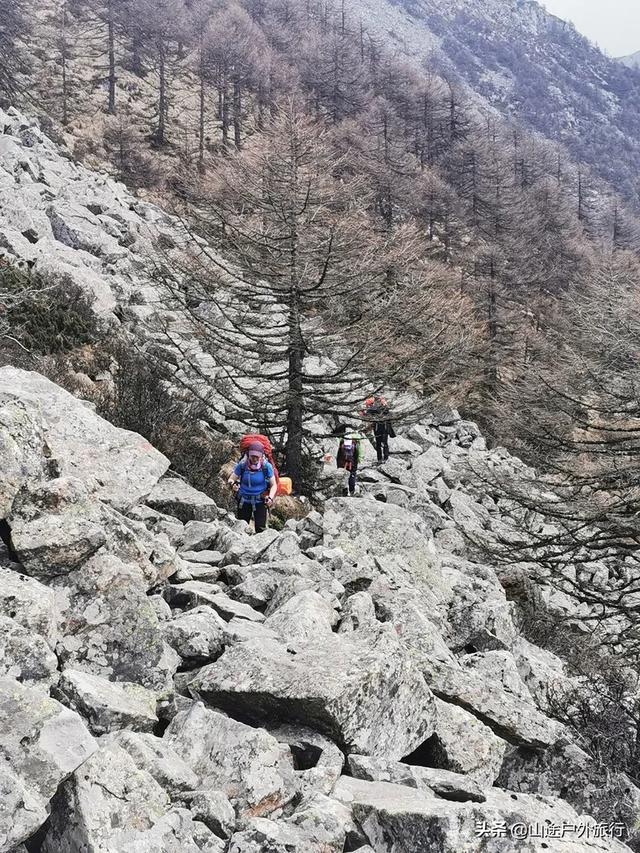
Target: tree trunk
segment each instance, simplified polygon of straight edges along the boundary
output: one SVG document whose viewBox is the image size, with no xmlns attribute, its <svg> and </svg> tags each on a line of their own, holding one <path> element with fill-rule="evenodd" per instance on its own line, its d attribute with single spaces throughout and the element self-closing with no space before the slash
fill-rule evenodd
<svg viewBox="0 0 640 853">
<path fill-rule="evenodd" d="M 164 40 L 159 43 L 159 100 L 158 107 L 159 117 L 156 141 L 158 145 L 163 145 L 165 141 L 166 125 L 166 114 L 167 110 L 166 99 L 166 76 L 165 47 Z"/>
<path fill-rule="evenodd" d="M 222 86 L 221 93 L 222 91 L 222 141 L 224 149 L 228 148 L 229 126 L 229 107 L 228 82 L 226 68 L 223 73 Z"/>
<path fill-rule="evenodd" d="M 199 156 L 198 161 L 199 167 L 202 171 L 204 165 L 205 139 L 205 78 L 203 41 L 201 37 L 200 46 L 200 59 L 199 70 L 200 74 L 199 101 Z"/>
<path fill-rule="evenodd" d="M 116 112 L 116 70 L 115 47 L 113 2 L 110 0 L 107 9 L 107 28 L 108 50 L 108 107 L 107 112 L 114 116 Z"/>
<path fill-rule="evenodd" d="M 233 101 L 234 113 L 233 117 L 234 133 L 234 141 L 236 149 L 241 149 L 241 143 L 242 117 L 241 113 L 242 107 L 241 86 L 239 81 L 235 79 L 233 89 Z"/>
<path fill-rule="evenodd" d="M 303 375 L 304 342 L 301 324 L 301 298 L 298 277 L 298 226 L 297 217 L 298 157 L 296 142 L 293 138 L 290 146 L 291 165 L 290 188 L 291 193 L 289 267 L 288 319 L 289 327 L 288 398 L 287 413 L 287 437 L 286 450 L 287 472 L 296 484 L 300 483 L 302 469 L 304 398 Z"/>
<path fill-rule="evenodd" d="M 487 389 L 489 396 L 492 396 L 496 388 L 497 382 L 497 361 L 498 357 L 497 336 L 498 327 L 497 318 L 497 306 L 495 285 L 496 273 L 494 260 L 492 256 L 490 263 L 490 269 L 488 281 L 487 307 L 488 313 L 489 361 L 486 371 Z"/>
<path fill-rule="evenodd" d="M 68 109 L 68 67 L 67 63 L 68 57 L 68 41 L 67 36 L 68 24 L 67 3 L 65 2 L 62 8 L 62 22 L 61 57 L 62 89 L 62 122 L 63 126 L 67 125 L 69 120 Z"/>
</svg>

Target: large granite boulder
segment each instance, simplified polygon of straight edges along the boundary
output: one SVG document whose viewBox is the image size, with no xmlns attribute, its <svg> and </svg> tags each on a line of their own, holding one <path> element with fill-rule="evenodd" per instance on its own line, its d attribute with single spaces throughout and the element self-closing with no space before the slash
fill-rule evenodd
<svg viewBox="0 0 640 853">
<path fill-rule="evenodd" d="M 171 722 L 163 738 L 171 748 L 176 751 L 195 773 L 199 781 L 198 787 L 222 790 L 246 816 L 264 816 L 280 808 L 292 799 L 296 792 L 291 751 L 263 729 L 253 728 L 215 711 L 207 709 L 200 703 L 194 703 L 189 710 L 179 712 Z"/>
<path fill-rule="evenodd" d="M 217 662 L 201 669 L 189 685 L 191 692 L 205 701 L 258 722 L 275 718 L 312 726 L 333 739 L 346 750 L 397 758 L 407 755 L 432 734 L 435 717 L 433 696 L 406 651 L 388 626 L 379 626 L 370 632 L 321 635 L 309 640 L 294 652 L 277 642 L 246 641 L 229 648 Z"/>
<path fill-rule="evenodd" d="M 64 670 L 56 687 L 56 694 L 66 705 L 79 712 L 88 722 L 94 734 L 101 735 L 115 730 L 130 729 L 137 731 L 152 731 L 158 720 L 156 713 L 156 694 L 135 683 L 110 681 L 94 674 L 70 669 Z"/>
<path fill-rule="evenodd" d="M 61 783 L 90 758 L 98 746 L 79 716 L 55 700 L 43 695 L 39 689 L 23 686 L 12 678 L 0 677 L 0 853 L 7 853 L 31 836 L 46 820 L 50 809 L 49 804 Z"/>
<path fill-rule="evenodd" d="M 446 801 L 426 791 L 384 782 L 371 782 L 342 776 L 336 785 L 334 796 L 352 807 L 354 819 L 360 824 L 374 851 L 387 851 L 389 840 L 394 853 L 436 850 L 440 853 L 512 853 L 539 853 L 542 849 L 554 853 L 629 853 L 629 848 L 614 838 L 599 836 L 592 818 L 582 818 L 562 800 L 493 789 L 487 790 L 485 803 Z M 560 827 L 561 836 L 541 835 L 545 828 Z"/>
<path fill-rule="evenodd" d="M 159 693 L 172 689 L 171 679 L 177 668 L 180 658 L 164 641 L 161 627 L 154 608 L 145 593 L 146 584 L 138 566 L 126 563 L 109 554 L 97 554 L 79 569 L 53 582 L 61 617 L 60 626 L 63 637 L 58 644 L 58 653 L 65 666 L 91 673 L 110 680 L 132 682 Z"/>
<path fill-rule="evenodd" d="M 23 407 L 22 422 L 33 424 L 18 431 L 20 444 L 30 447 L 37 443 L 37 425 L 41 424 L 42 434 L 60 475 L 76 477 L 86 484 L 90 492 L 117 508 L 125 509 L 145 497 L 169 467 L 169 461 L 139 435 L 117 428 L 101 418 L 81 401 L 41 375 L 11 367 L 1 367 L 0 372 L 0 411 L 9 403 L 14 414 L 1 417 L 16 420 L 16 401 Z M 32 473 L 37 461 L 25 464 Z M 12 430 L 12 445 L 17 441 Z M 9 458 L 16 458 L 15 448 Z"/>
</svg>

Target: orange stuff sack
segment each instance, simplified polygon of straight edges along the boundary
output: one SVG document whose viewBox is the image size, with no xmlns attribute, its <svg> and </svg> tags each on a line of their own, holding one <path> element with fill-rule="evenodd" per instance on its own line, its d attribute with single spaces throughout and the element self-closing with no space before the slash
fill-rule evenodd
<svg viewBox="0 0 640 853">
<path fill-rule="evenodd" d="M 291 478 L 285 476 L 278 479 L 278 485 L 277 496 L 288 496 L 292 494 L 293 486 Z"/>
</svg>

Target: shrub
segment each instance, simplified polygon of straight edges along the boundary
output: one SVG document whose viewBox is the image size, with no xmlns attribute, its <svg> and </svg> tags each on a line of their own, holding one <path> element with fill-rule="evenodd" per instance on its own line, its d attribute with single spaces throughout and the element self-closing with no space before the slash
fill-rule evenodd
<svg viewBox="0 0 640 853">
<path fill-rule="evenodd" d="M 97 340 L 99 336 L 98 322 L 87 298 L 78 286 L 66 279 L 52 286 L 40 277 L 0 259 L 0 319 L 4 324 L 4 340 L 34 354 L 45 356 L 65 352 Z"/>
</svg>

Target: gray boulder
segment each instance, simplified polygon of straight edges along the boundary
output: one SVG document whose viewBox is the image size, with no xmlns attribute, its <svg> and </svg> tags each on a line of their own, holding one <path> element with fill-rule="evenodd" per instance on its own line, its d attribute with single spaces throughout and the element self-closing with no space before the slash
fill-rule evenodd
<svg viewBox="0 0 640 853">
<path fill-rule="evenodd" d="M 505 593 L 494 571 L 488 567 L 451 558 L 443 565 L 443 574 L 451 586 L 452 596 L 447 615 L 447 627 L 446 636 L 449 647 L 457 651 L 471 647 L 477 651 L 483 651 L 511 649 L 515 641 L 517 632 L 512 620 L 512 606 L 506 599 Z"/>
<path fill-rule="evenodd" d="M 205 789 L 197 791 L 186 791 L 181 798 L 187 803 L 193 818 L 203 823 L 220 838 L 229 838 L 233 833 L 236 823 L 236 816 L 235 811 L 229 799 L 223 791 L 212 789 Z"/>
<path fill-rule="evenodd" d="M 303 797 L 317 793 L 330 794 L 344 767 L 344 754 L 332 741 L 313 730 L 303 726 L 293 725 L 284 725 L 269 731 L 279 742 L 287 744 L 292 754 L 295 773 L 296 784 Z"/>
<path fill-rule="evenodd" d="M 31 633 L 40 635 L 53 647 L 58 637 L 58 616 L 56 611 L 54 591 L 34 579 L 12 570 L 0 567 L 0 613 L 14 620 Z"/>
<path fill-rule="evenodd" d="M 224 566 L 236 564 L 243 566 L 247 566 L 259 562 L 269 547 L 278 541 L 281 534 L 277 530 L 269 528 L 253 536 L 238 536 L 233 544 L 225 550 L 224 556 L 221 565 Z"/>
<path fill-rule="evenodd" d="M 595 853 L 599 851 L 614 853 L 628 853 L 629 848 L 614 839 L 600 838 L 592 830 L 587 837 L 587 823 L 594 823 L 592 819 L 581 819 L 573 809 L 562 801 L 535 795 L 518 794 L 492 789 L 486 792 L 486 801 L 482 803 L 449 801 L 441 799 L 426 791 L 383 782 L 369 782 L 342 776 L 334 791 L 334 796 L 352 807 L 354 817 L 362 828 L 374 850 L 386 851 L 391 838 L 394 853 L 414 853 L 418 850 L 437 850 L 441 853 L 458 853 L 462 850 L 472 853 L 538 853 L 542 849 L 558 853 Z M 559 839 L 535 837 L 536 827 L 568 825 L 565 835 Z"/>
<path fill-rule="evenodd" d="M 337 617 L 336 610 L 318 593 L 311 590 L 305 590 L 288 599 L 284 604 L 268 616 L 264 623 L 265 627 L 275 632 L 285 643 L 296 646 L 303 644 L 322 635 L 330 636 Z"/>
<path fill-rule="evenodd" d="M 155 825 L 168 812 L 170 805 L 168 795 L 146 771 L 138 769 L 129 755 L 114 742 L 105 742 L 62 787 L 54 809 L 42 848 L 43 853 L 73 853 L 80 850 L 111 851 L 124 849 L 124 845 L 141 840 L 140 836 Z"/>
<path fill-rule="evenodd" d="M 162 623 L 162 632 L 166 641 L 180 656 L 184 660 L 199 662 L 212 660 L 221 652 L 225 644 L 225 632 L 227 624 L 211 606 L 200 606 Z"/>
<path fill-rule="evenodd" d="M 132 682 L 160 693 L 171 689 L 171 679 L 179 663 L 179 657 L 164 641 L 155 610 L 145 594 L 146 584 L 138 566 L 127 564 L 109 554 L 97 554 L 81 568 L 53 582 L 61 618 L 60 626 L 63 638 L 58 644 L 57 652 L 66 666 L 94 674 L 110 680 Z"/>
<path fill-rule="evenodd" d="M 56 696 L 68 706 L 80 713 L 87 721 L 94 734 L 101 735 L 118 729 L 131 729 L 135 731 L 152 731 L 158 720 L 156 713 L 156 697 L 154 693 L 137 684 L 126 682 L 115 682 L 89 673 L 66 668 L 61 675 L 56 690 Z"/>
<path fill-rule="evenodd" d="M 19 401 L 35 424 L 42 423 L 44 439 L 58 468 L 59 475 L 76 477 L 86 484 L 89 491 L 117 508 L 126 508 L 140 501 L 151 489 L 169 467 L 169 461 L 139 435 L 117 428 L 101 418 L 79 400 L 41 375 L 11 367 L 2 367 L 0 371 L 0 402 Z M 32 434 L 28 442 L 35 441 Z"/>
<path fill-rule="evenodd" d="M 58 678 L 58 660 L 45 640 L 40 636 L 32 633 L 15 620 L 0 614 L 0 675 L 11 677 L 22 683 L 40 687 L 48 693 L 50 687 Z"/>
<path fill-rule="evenodd" d="M 197 552 L 215 550 L 220 541 L 222 533 L 222 526 L 219 521 L 213 521 L 207 522 L 194 520 L 187 523 L 184 527 L 179 536 L 181 552 Z"/>
<path fill-rule="evenodd" d="M 411 752 L 433 732 L 435 712 L 432 695 L 393 631 L 383 626 L 373 632 L 322 636 L 309 641 L 294 654 L 278 643 L 249 641 L 229 648 L 217 662 L 201 669 L 188 687 L 193 694 L 218 706 L 259 722 L 275 717 L 283 721 L 298 722 L 318 729 L 348 751 L 399 758 Z"/>
<path fill-rule="evenodd" d="M 129 837 L 122 840 L 117 848 L 118 853 L 224 853 L 224 845 L 203 823 L 194 820 L 190 812 L 185 809 L 173 808 L 158 820 L 151 828 L 139 833 L 128 833 Z"/>
<path fill-rule="evenodd" d="M 491 786 L 499 775 L 507 744 L 475 716 L 462 708 L 436 698 L 436 721 L 434 734 L 429 742 L 430 763 L 433 767 L 445 769 L 460 774 L 467 774 L 477 780 L 481 788 Z"/>
<path fill-rule="evenodd" d="M 563 662 L 554 654 L 547 650 L 539 648 L 522 637 L 518 637 L 513 648 L 513 652 L 519 674 L 538 707 L 545 713 L 549 710 L 549 696 L 560 695 L 572 686 L 571 681 L 566 674 Z"/>
<path fill-rule="evenodd" d="M 444 799 L 463 802 L 468 801 L 483 802 L 487 799 L 480 786 L 472 777 L 445 770 L 411 765 L 398 762 L 393 762 L 364 756 L 352 755 L 348 758 L 349 770 L 354 778 L 372 781 L 389 782 L 427 790 Z"/>
<path fill-rule="evenodd" d="M 112 741 L 127 752 L 138 769 L 146 772 L 173 798 L 182 796 L 184 792 L 192 790 L 198 786 L 198 778 L 186 762 L 170 745 L 166 739 L 157 737 L 153 734 L 128 731 L 120 731 L 110 736 L 105 742 Z"/>
<path fill-rule="evenodd" d="M 182 479 L 175 477 L 165 477 L 153 486 L 146 499 L 146 503 L 153 508 L 161 512 L 174 517 L 185 523 L 192 520 L 209 522 L 217 519 L 218 511 L 216 504 L 209 496 L 195 489 Z"/>
<path fill-rule="evenodd" d="M 300 853 L 340 853 L 344 850 L 347 834 L 353 824 L 349 809 L 335 800 L 320 795 L 304 804 L 293 816 L 284 821 L 276 822 L 260 818 L 249 821 L 247 828 L 232 837 L 228 849 L 229 853 Z"/>
<path fill-rule="evenodd" d="M 216 711 L 207 709 L 200 703 L 194 703 L 190 710 L 178 713 L 170 723 L 164 738 L 192 769 L 200 780 L 197 787 L 222 790 L 246 817 L 266 815 L 280 808 L 292 799 L 295 793 L 293 767 L 290 750 L 263 729 L 256 729 L 234 720 Z"/>
<path fill-rule="evenodd" d="M 567 801 L 579 814 L 589 814 L 604 824 L 617 823 L 628 826 L 630 839 L 637 845 L 640 833 L 636 817 L 640 812 L 640 791 L 626 774 L 613 772 L 602 767 L 574 744 L 564 742 L 545 752 L 512 747 L 506 753 L 496 784 L 513 791 L 557 797 Z"/>
<path fill-rule="evenodd" d="M 557 741 L 563 730 L 561 725 L 542 714 L 536 707 L 519 675 L 512 655 L 507 652 L 492 651 L 464 656 L 460 668 L 450 668 L 439 676 L 437 690 L 438 695 L 467 709 L 486 722 L 503 738 L 512 743 L 537 748 L 548 747 Z"/>
<path fill-rule="evenodd" d="M 47 449 L 39 410 L 32 407 L 12 394 L 7 393 L 6 385 L 0 389 L 0 457 L 3 461 L 0 471 L 0 518 L 5 518 L 9 515 L 14 498 L 25 484 L 37 482 L 50 474 L 49 462 L 46 453 Z"/>
<path fill-rule="evenodd" d="M 235 617 L 255 622 L 264 622 L 265 616 L 246 603 L 233 599 L 222 592 L 219 585 L 207 583 L 200 581 L 190 580 L 180 584 L 173 584 L 169 586 L 166 593 L 172 606 L 195 608 L 204 605 L 210 607 L 224 619 L 228 621 Z"/>
<path fill-rule="evenodd" d="M 27 521 L 18 518 L 12 521 L 12 542 L 19 559 L 27 573 L 32 576 L 49 578 L 70 572 L 84 563 L 106 543 L 106 537 L 103 529 L 89 519 L 56 515 L 50 515 Z"/>
<path fill-rule="evenodd" d="M 368 554 L 387 557 L 394 555 L 403 557 L 408 567 L 419 570 L 432 563 L 435 555 L 429 543 L 429 529 L 420 517 L 397 506 L 369 499 L 357 500 L 337 499 L 327 503 L 325 511 L 323 543 L 325 547 L 342 549 L 347 556 L 357 560 Z"/>
<path fill-rule="evenodd" d="M 91 495 L 82 481 L 72 477 L 58 477 L 31 489 L 15 500 L 9 520 L 12 530 L 13 543 L 27 574 L 53 578 L 61 576 L 78 568 L 98 550 L 113 554 L 126 562 L 135 562 L 142 572 L 148 588 L 176 571 L 177 564 L 175 552 L 162 534 L 151 535 L 143 523 L 128 518 Z"/>
<path fill-rule="evenodd" d="M 371 596 L 368 592 L 361 591 L 349 596 L 344 605 L 341 612 L 338 630 L 340 633 L 353 631 L 370 628 L 375 625 L 376 621 L 375 607 Z"/>
<path fill-rule="evenodd" d="M 47 818 L 50 802 L 61 783 L 88 760 L 98 746 L 77 714 L 55 700 L 44 696 L 40 690 L 24 686 L 10 678 L 0 677 L 0 821 L 0 852 L 6 853 L 32 835 Z"/>
</svg>

